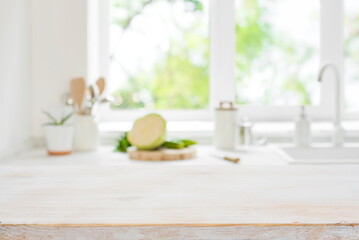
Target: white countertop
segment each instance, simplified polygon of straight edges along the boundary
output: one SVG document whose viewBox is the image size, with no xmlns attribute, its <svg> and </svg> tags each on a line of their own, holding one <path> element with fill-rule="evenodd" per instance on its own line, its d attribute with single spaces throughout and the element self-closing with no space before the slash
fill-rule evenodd
<svg viewBox="0 0 359 240">
<path fill-rule="evenodd" d="M 87 226 L 94 225 L 130 225 L 134 226 L 149 225 L 170 225 L 177 224 L 218 226 L 222 224 L 251 224 L 257 226 L 264 224 L 359 224 L 359 165 L 317 166 L 233 166 L 228 165 L 214 166 L 191 166 L 147 165 L 143 166 L 4 166 L 0 168 L 0 224 L 8 224 L 81 225 Z"/>
<path fill-rule="evenodd" d="M 200 239 L 207 235 L 209 239 L 332 239 L 334 235 L 341 239 L 355 239 L 359 231 L 359 165 L 289 165 L 274 148 L 258 147 L 242 150 L 237 153 L 241 160 L 240 164 L 234 164 L 210 155 L 212 147 L 199 146 L 197 159 L 168 162 L 146 162 L 129 160 L 125 154 L 112 152 L 112 147 L 102 147 L 97 152 L 80 153 L 59 157 L 48 157 L 44 149 L 36 149 L 2 161 L 0 167 L 0 239 L 15 239 L 26 236 L 32 236 L 28 239 L 73 239 L 73 236 L 80 236 L 84 239 L 117 239 L 125 236 L 129 239 L 144 239 L 148 238 L 163 239 Z"/>
<path fill-rule="evenodd" d="M 107 146 L 105 147 L 100 147 L 97 151 L 89 152 L 75 152 L 69 155 L 61 156 L 48 156 L 44 148 L 38 148 L 0 161 L 0 165 L 17 166 L 79 166 L 128 165 L 132 166 L 163 165 L 228 165 L 232 166 L 235 164 L 232 163 L 213 156 L 212 153 L 234 156 L 238 157 L 242 160 L 236 165 L 287 165 L 286 159 L 283 158 L 276 147 L 272 146 L 268 147 L 264 146 L 241 148 L 235 152 L 218 151 L 210 146 L 196 146 L 197 152 L 197 158 L 187 160 L 160 162 L 151 162 L 130 160 L 127 155 L 123 153 L 113 152 L 113 147 Z"/>
</svg>

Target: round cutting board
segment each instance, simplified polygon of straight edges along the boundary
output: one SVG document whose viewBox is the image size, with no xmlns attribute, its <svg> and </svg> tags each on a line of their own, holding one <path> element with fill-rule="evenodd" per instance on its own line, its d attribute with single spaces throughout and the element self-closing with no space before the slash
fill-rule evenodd
<svg viewBox="0 0 359 240">
<path fill-rule="evenodd" d="M 182 149 L 162 149 L 150 151 L 136 150 L 138 149 L 130 147 L 127 151 L 129 155 L 130 159 L 138 160 L 151 161 L 165 161 L 178 160 L 182 160 L 194 158 L 196 157 L 196 149 L 191 147 L 186 148 Z"/>
</svg>

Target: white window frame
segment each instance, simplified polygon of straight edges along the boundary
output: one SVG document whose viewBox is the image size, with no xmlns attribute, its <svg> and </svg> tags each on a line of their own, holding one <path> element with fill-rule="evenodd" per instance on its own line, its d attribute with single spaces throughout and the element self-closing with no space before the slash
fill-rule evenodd
<svg viewBox="0 0 359 240">
<path fill-rule="evenodd" d="M 210 40 L 210 101 L 208 109 L 200 110 L 162 110 L 154 111 L 163 115 L 167 120 L 184 121 L 212 121 L 214 109 L 221 99 L 235 101 L 235 79 L 234 75 L 235 65 L 235 34 L 234 30 L 235 24 L 235 0 L 210 0 L 210 6 L 209 34 Z M 329 62 L 336 64 L 340 72 L 342 99 L 344 85 L 343 64 L 344 60 L 343 53 L 344 31 L 344 5 L 343 0 L 320 0 L 320 65 Z M 96 69 L 108 79 L 109 55 L 109 14 L 110 0 L 89 0 L 89 24 L 95 15 L 98 21 L 94 28 L 92 24 L 88 29 L 88 38 L 99 38 L 88 43 L 93 43 L 88 49 L 97 49 L 93 55 L 89 50 L 89 59 L 99 59 L 99 61 L 89 61 L 89 68 L 88 79 L 97 74 Z M 238 106 L 238 118 L 248 117 L 253 121 L 283 121 L 292 120 L 294 116 L 298 115 L 299 108 L 294 106 L 245 106 Z M 319 106 L 308 106 L 308 113 L 313 120 L 331 120 L 334 114 L 335 98 L 335 85 L 333 72 L 328 70 L 321 85 L 321 102 Z M 108 107 L 101 107 L 101 121 L 130 121 L 155 110 L 112 110 Z M 343 120 L 355 119 L 359 117 L 358 111 L 350 113 L 343 111 Z M 93 35 L 94 29 L 99 33 Z"/>
</svg>

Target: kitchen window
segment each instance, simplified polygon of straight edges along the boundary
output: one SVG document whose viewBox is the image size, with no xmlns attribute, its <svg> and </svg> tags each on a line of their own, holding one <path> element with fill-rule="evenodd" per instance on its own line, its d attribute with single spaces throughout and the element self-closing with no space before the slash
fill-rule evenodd
<svg viewBox="0 0 359 240">
<path fill-rule="evenodd" d="M 358 99 L 359 87 L 359 22 L 359 2 L 355 0 L 345 0 L 344 31 L 345 35 L 344 40 L 344 55 L 345 67 L 344 72 L 345 86 L 345 99 L 344 106 L 348 111 L 353 112 L 359 109 Z"/>
<path fill-rule="evenodd" d="M 100 37 L 98 41 L 100 60 L 99 69 L 110 81 L 109 93 L 115 95 L 116 101 L 110 108 L 102 108 L 102 120 L 131 120 L 149 111 L 158 111 L 170 120 L 212 120 L 212 111 L 221 100 L 230 100 L 239 104 L 239 116 L 261 121 L 276 120 L 290 120 L 299 113 L 299 105 L 308 105 L 308 113 L 316 120 L 330 120 L 333 116 L 335 97 L 334 73 L 328 69 L 321 84 L 316 80 L 320 65 L 326 62 L 336 63 L 341 74 L 346 110 L 356 105 L 353 95 L 356 76 L 355 60 L 359 59 L 355 54 L 355 40 L 349 44 L 347 40 L 348 22 L 351 18 L 355 27 L 355 0 L 302 0 L 145 0 L 141 1 L 121 0 L 106 0 L 98 2 L 100 9 L 98 13 Z M 346 111 L 344 118 L 356 117 Z M 344 39 L 344 24 L 346 35 Z"/>
<path fill-rule="evenodd" d="M 209 8 L 208 0 L 183 0 L 179 1 L 157 0 L 132 1 L 128 0 L 111 0 L 110 51 L 110 70 L 109 79 L 111 79 L 111 93 L 116 99 L 112 105 L 112 109 L 154 109 L 158 110 L 169 109 L 204 109 L 208 107 L 209 99 L 209 38 L 208 34 Z"/>
<path fill-rule="evenodd" d="M 306 0 L 297 1 L 293 0 L 236 0 L 235 17 L 235 69 L 236 103 L 243 105 L 253 104 L 260 105 L 310 105 L 319 104 L 320 86 L 316 79 L 317 72 L 319 68 L 320 14 L 320 1 Z"/>
</svg>

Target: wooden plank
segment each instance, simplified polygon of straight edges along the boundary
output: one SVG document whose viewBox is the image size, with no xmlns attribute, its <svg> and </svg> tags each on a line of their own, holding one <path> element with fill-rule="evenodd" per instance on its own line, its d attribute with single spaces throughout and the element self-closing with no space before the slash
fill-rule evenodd
<svg viewBox="0 0 359 240">
<path fill-rule="evenodd" d="M 318 239 L 333 240 L 339 239 L 344 240 L 354 240 L 359 238 L 359 226 L 337 225 L 300 226 L 302 225 L 290 226 L 223 226 L 211 227 L 165 226 L 122 227 L 67 227 L 45 226 L 23 226 L 0 226 L 0 239 L 5 240 L 16 240 L 21 239 L 36 240 L 41 239 L 64 240 L 99 239 L 103 240 L 116 239 L 209 239 L 220 239 L 224 240 L 229 239 L 253 239 L 270 240 L 275 239 L 279 240 L 298 239 L 307 239 L 314 240 Z"/>
<path fill-rule="evenodd" d="M 199 224 L 212 226 L 224 224 L 290 224 L 294 223 L 305 224 L 333 224 L 338 223 L 355 224 L 359 223 L 359 165 L 313 166 L 252 166 L 182 166 L 145 166 L 100 166 L 86 167 L 82 166 L 60 167 L 12 167 L 4 166 L 0 168 L 0 220 L 2 224 L 79 224 L 84 226 L 92 224 L 126 226 L 188 224 Z"/>
</svg>

